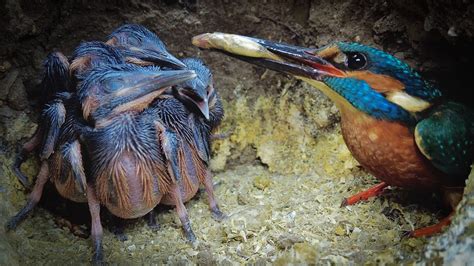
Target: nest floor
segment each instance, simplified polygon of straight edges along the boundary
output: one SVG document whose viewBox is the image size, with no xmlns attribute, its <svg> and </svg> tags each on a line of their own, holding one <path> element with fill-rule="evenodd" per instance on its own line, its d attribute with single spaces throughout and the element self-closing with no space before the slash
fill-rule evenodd
<svg viewBox="0 0 474 266">
<path fill-rule="evenodd" d="M 126 222 L 125 233 L 129 240 L 121 241 L 109 231 L 105 229 L 104 248 L 106 261 L 113 264 L 217 264 L 268 263 L 281 264 L 294 263 L 347 264 L 351 262 L 360 263 L 406 263 L 420 260 L 427 239 L 410 239 L 401 237 L 404 231 L 434 223 L 435 219 L 433 202 L 438 201 L 427 194 L 424 198 L 397 189 L 387 191 L 382 197 L 350 207 L 340 207 L 341 199 L 374 184 L 376 180 L 369 176 L 347 180 L 339 180 L 316 173 L 298 176 L 292 176 L 273 174 L 261 165 L 242 165 L 215 175 L 216 192 L 221 208 L 229 217 L 221 223 L 213 220 L 208 209 L 205 192 L 199 192 L 196 198 L 186 204 L 198 242 L 194 247 L 186 242 L 174 209 L 157 208 L 157 219 L 161 227 L 158 231 L 151 230 L 143 219 Z M 39 208 L 14 232 L 8 233 L 12 247 L 19 253 L 18 262 L 22 265 L 26 264 L 53 265 L 89 264 L 92 252 L 90 240 L 71 233 L 69 222 L 43 208 Z M 80 225 L 78 230 L 87 232 L 86 225 Z M 106 227 L 111 221 L 104 221 Z"/>
</svg>

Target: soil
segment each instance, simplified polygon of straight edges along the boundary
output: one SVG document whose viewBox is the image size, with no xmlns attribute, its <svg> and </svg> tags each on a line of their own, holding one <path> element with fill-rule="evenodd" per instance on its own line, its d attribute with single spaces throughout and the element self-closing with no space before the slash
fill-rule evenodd
<svg viewBox="0 0 474 266">
<path fill-rule="evenodd" d="M 249 65 L 218 53 L 199 50 L 191 45 L 192 35 L 216 31 L 248 35 L 311 47 L 316 47 L 340 40 L 355 41 L 381 48 L 406 61 L 428 79 L 436 82 L 447 96 L 472 106 L 471 64 L 474 58 L 474 5 L 467 1 L 327 1 L 323 0 L 261 1 L 194 0 L 166 1 L 77 1 L 26 1 L 0 0 L 0 160 L 0 215 L 2 224 L 24 204 L 27 193 L 16 180 L 11 170 L 16 147 L 32 135 L 37 126 L 41 92 L 37 86 L 42 69 L 42 61 L 50 51 L 59 50 L 68 56 L 82 40 L 104 40 L 113 29 L 126 22 L 140 23 L 157 33 L 177 57 L 198 57 L 203 59 L 213 72 L 215 84 L 224 101 L 226 117 L 218 132 L 231 134 L 228 138 L 214 142 L 211 168 L 215 174 L 217 199 L 229 218 L 219 223 L 211 219 L 204 193 L 186 204 L 199 244 L 194 247 L 185 242 L 177 216 L 173 209 L 157 208 L 157 215 L 161 228 L 157 231 L 150 230 L 143 219 L 127 222 L 126 233 L 128 240 L 122 242 L 106 229 L 104 242 L 106 261 L 115 264 L 159 264 L 314 263 L 323 264 L 432 262 L 440 259 L 435 255 L 428 258 L 425 252 L 434 241 L 427 239 L 408 239 L 400 237 L 404 231 L 432 224 L 445 215 L 437 195 L 419 195 L 393 188 L 381 197 L 352 207 L 339 208 L 342 199 L 377 182 L 352 158 L 340 136 L 338 109 L 323 95 L 309 86 L 286 76 Z M 39 207 L 16 231 L 7 234 L 0 228 L 0 264 L 89 264 L 92 252 L 88 232 L 88 212 L 85 206 L 72 204 L 58 197 L 52 189 L 48 189 Z M 32 180 L 38 169 L 38 160 L 32 156 L 23 169 Z M 442 250 L 461 238 L 444 241 L 441 235 L 435 250 Z M 460 224 L 473 223 L 469 217 Z M 111 227 L 109 220 L 104 218 L 106 227 Z M 472 204 L 472 197 L 465 204 Z"/>
</svg>

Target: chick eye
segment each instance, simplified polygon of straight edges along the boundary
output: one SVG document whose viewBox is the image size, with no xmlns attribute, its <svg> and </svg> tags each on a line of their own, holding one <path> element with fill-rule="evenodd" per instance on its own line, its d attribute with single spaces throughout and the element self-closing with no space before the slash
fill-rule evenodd
<svg viewBox="0 0 474 266">
<path fill-rule="evenodd" d="M 122 89 L 124 87 L 124 83 L 122 79 L 113 79 L 115 80 L 110 80 L 107 84 L 107 89 L 110 91 L 116 91 Z"/>
<path fill-rule="evenodd" d="M 365 55 L 361 53 L 357 52 L 348 52 L 350 53 L 346 53 L 347 57 L 346 64 L 347 67 L 352 70 L 356 70 L 361 69 L 366 66 L 367 62 L 367 59 Z"/>
</svg>

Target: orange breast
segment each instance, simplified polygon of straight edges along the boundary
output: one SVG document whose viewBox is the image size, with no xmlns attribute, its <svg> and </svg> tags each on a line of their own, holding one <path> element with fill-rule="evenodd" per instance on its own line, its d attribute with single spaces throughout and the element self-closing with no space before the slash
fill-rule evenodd
<svg viewBox="0 0 474 266">
<path fill-rule="evenodd" d="M 104 171 L 98 173 L 95 183 L 99 199 L 101 204 L 105 205 L 110 212 L 116 216 L 127 219 L 140 217 L 151 211 L 160 201 L 162 197 L 169 189 L 169 185 L 168 177 L 160 165 L 151 163 L 144 159 L 129 151 L 125 151 L 111 159 Z"/>
<path fill-rule="evenodd" d="M 413 132 L 408 128 L 400 123 L 387 121 L 377 120 L 352 108 L 350 110 L 346 109 L 341 109 L 342 117 L 342 131 L 345 142 L 353 155 L 363 167 L 378 179 L 394 186 L 417 189 L 434 190 L 440 187 L 443 174 L 433 167 L 429 161 L 419 151 L 415 142 Z"/>
</svg>

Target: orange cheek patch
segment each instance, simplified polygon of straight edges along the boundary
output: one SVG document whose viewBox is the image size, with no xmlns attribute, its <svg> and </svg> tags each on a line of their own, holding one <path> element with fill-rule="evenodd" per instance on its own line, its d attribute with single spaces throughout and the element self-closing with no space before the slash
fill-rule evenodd
<svg viewBox="0 0 474 266">
<path fill-rule="evenodd" d="M 140 112 L 147 108 L 151 102 L 162 94 L 165 89 L 165 88 L 158 90 L 145 95 L 139 98 L 134 100 L 120 105 L 114 109 L 114 114 L 118 114 L 122 112 L 131 111 L 135 111 Z"/>
<path fill-rule="evenodd" d="M 116 37 L 112 37 L 114 38 L 109 39 L 105 44 L 112 46 L 115 46 L 116 45 L 118 41 Z"/>
<path fill-rule="evenodd" d="M 82 105 L 83 113 L 84 120 L 85 119 L 87 120 L 90 115 L 91 112 L 96 109 L 98 105 L 98 101 L 95 97 L 91 96 L 89 96 L 83 101 Z"/>
<path fill-rule="evenodd" d="M 400 91 L 405 89 L 405 86 L 399 81 L 389 76 L 385 75 L 377 74 L 366 71 L 353 71 L 351 72 L 347 72 L 347 76 L 366 81 L 373 89 L 380 93 L 384 93 L 392 91 Z"/>
<path fill-rule="evenodd" d="M 91 60 L 92 60 L 90 56 L 85 56 L 81 57 L 74 59 L 70 66 L 70 73 L 73 74 L 77 72 L 82 72 L 87 69 L 90 68 L 91 64 Z"/>
</svg>

